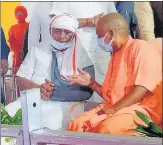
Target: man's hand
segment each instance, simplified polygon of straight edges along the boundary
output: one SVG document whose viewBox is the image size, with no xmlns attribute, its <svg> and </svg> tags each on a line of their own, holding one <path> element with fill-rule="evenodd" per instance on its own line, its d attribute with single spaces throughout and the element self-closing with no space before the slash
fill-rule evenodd
<svg viewBox="0 0 163 145">
<path fill-rule="evenodd" d="M 52 96 L 54 89 L 54 83 L 51 81 L 45 79 L 45 83 L 43 83 L 40 87 L 41 94 L 41 98 L 46 100 L 50 99 L 51 95 Z"/>
<path fill-rule="evenodd" d="M 84 86 L 89 86 L 91 82 L 91 75 L 90 74 L 86 72 L 81 69 L 78 68 L 79 75 L 75 75 L 69 76 L 67 77 L 67 81 L 71 83 L 72 84 L 78 84 Z"/>
<path fill-rule="evenodd" d="M 1 74 L 3 74 L 3 75 L 7 73 L 8 69 L 8 60 L 1 60 Z"/>
<path fill-rule="evenodd" d="M 94 22 L 95 27 L 97 23 L 100 19 L 101 19 L 104 14 L 105 13 L 101 13 L 93 17 L 92 18 Z"/>
<path fill-rule="evenodd" d="M 113 107 L 108 107 L 110 108 L 105 108 L 97 112 L 98 115 L 104 115 L 102 114 L 111 115 L 117 112 L 119 110 L 117 110 Z"/>
<path fill-rule="evenodd" d="M 109 115 L 109 114 L 113 114 L 117 112 L 117 111 L 126 107 L 128 107 L 139 102 L 148 92 L 149 94 L 149 91 L 145 88 L 141 86 L 135 86 L 131 92 L 129 94 L 124 97 L 119 101 L 112 106 L 112 107 L 104 109 L 104 112 Z"/>
<path fill-rule="evenodd" d="M 109 108 L 107 108 L 103 110 L 105 113 L 105 114 L 110 115 L 111 115 L 117 112 L 117 110 L 113 107 Z"/>
</svg>

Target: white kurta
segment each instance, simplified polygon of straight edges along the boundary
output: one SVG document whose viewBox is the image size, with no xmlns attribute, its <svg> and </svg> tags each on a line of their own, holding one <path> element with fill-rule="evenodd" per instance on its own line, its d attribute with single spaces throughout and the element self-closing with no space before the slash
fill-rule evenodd
<svg viewBox="0 0 163 145">
<path fill-rule="evenodd" d="M 41 84 L 45 82 L 45 79 L 51 80 L 51 70 L 52 52 L 50 48 L 46 45 L 42 43 L 40 43 L 38 47 L 33 48 L 29 51 L 18 72 L 17 71 L 17 76 L 23 77 L 32 81 L 38 84 Z M 45 101 L 41 100 L 42 117 L 43 127 L 47 127 L 53 130 L 66 130 L 70 121 L 74 119 L 80 114 L 85 111 L 84 110 L 83 103 L 77 102 L 65 102 Z M 10 115 L 14 116 L 17 110 L 21 108 L 21 101 L 20 97 L 18 100 L 14 102 L 7 105 L 6 108 Z"/>
</svg>

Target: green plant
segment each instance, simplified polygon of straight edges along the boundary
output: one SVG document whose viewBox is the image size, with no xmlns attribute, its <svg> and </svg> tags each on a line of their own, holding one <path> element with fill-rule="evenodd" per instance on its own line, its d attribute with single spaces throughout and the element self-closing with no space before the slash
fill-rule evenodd
<svg viewBox="0 0 163 145">
<path fill-rule="evenodd" d="M 10 116 L 8 112 L 5 108 L 3 104 L 0 104 L 1 108 L 1 124 L 16 125 L 22 125 L 22 109 L 20 109 L 15 113 L 14 117 Z M 11 142 L 13 138 L 9 137 L 5 137 L 5 142 L 7 143 Z M 13 144 L 16 145 L 16 143 Z"/>
<path fill-rule="evenodd" d="M 145 122 L 147 126 L 141 125 L 136 122 L 135 122 L 137 126 L 136 129 L 133 129 L 136 131 L 147 136 L 152 137 L 161 137 L 162 139 L 163 135 L 163 130 L 155 123 L 147 116 L 141 112 L 136 110 L 135 111 L 136 113 L 139 118 Z"/>
<path fill-rule="evenodd" d="M 15 117 L 11 117 L 5 108 L 3 104 L 0 104 L 1 108 L 1 124 L 16 125 L 22 125 L 22 109 L 19 109 L 14 116 Z"/>
</svg>

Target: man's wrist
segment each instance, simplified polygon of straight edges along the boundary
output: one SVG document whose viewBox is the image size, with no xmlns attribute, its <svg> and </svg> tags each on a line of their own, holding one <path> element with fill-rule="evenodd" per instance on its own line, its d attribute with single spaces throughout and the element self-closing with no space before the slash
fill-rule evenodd
<svg viewBox="0 0 163 145">
<path fill-rule="evenodd" d="M 95 26 L 95 22 L 93 18 L 86 18 L 86 26 L 93 27 Z"/>
<path fill-rule="evenodd" d="M 93 28 L 95 25 L 95 21 L 92 17 L 91 19 Z"/>
<path fill-rule="evenodd" d="M 115 113 L 120 110 L 118 107 L 114 106 L 113 105 L 113 109 Z"/>
<path fill-rule="evenodd" d="M 90 82 L 89 86 L 90 88 L 94 88 L 96 85 L 95 81 L 91 79 Z"/>
</svg>

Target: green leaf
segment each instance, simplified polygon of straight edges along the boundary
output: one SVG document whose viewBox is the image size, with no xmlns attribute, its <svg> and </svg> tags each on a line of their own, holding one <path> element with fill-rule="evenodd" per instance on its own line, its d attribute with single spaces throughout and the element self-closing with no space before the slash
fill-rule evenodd
<svg viewBox="0 0 163 145">
<path fill-rule="evenodd" d="M 136 113 L 140 119 L 141 119 L 149 126 L 145 126 L 141 125 L 134 121 L 137 127 L 138 128 L 134 129 L 136 131 L 151 137 L 163 137 L 163 132 L 159 126 L 152 121 L 149 117 L 138 111 L 136 111 Z"/>
<path fill-rule="evenodd" d="M 22 125 L 22 109 L 19 109 L 16 113 L 14 117 L 13 118 L 13 123 L 17 125 Z"/>
<path fill-rule="evenodd" d="M 136 113 L 139 118 L 141 119 L 148 125 L 151 123 L 149 122 L 153 122 L 148 116 L 139 111 L 135 110 Z"/>
<path fill-rule="evenodd" d="M 158 137 L 158 135 L 153 133 L 147 132 L 138 127 L 135 129 L 134 130 L 140 133 L 144 134 L 149 137 Z"/>
<path fill-rule="evenodd" d="M 3 123 L 8 116 L 9 115 L 3 115 L 3 118 L 2 116 L 1 120 L 2 125 Z"/>
<path fill-rule="evenodd" d="M 147 132 L 138 127 L 135 129 L 132 130 L 145 134 L 147 133 Z"/>
<path fill-rule="evenodd" d="M 0 102 L 0 107 L 2 107 L 3 105 L 3 107 L 5 106 L 1 103 Z"/>
<path fill-rule="evenodd" d="M 7 115 L 9 115 L 7 111 L 3 105 L 1 107 L 1 112 L 2 112 Z"/>
<path fill-rule="evenodd" d="M 158 125 L 153 122 L 152 121 L 149 125 L 154 132 L 158 134 L 162 134 L 163 136 L 163 131 Z"/>
<path fill-rule="evenodd" d="M 20 109 L 16 112 L 14 117 L 11 117 L 8 113 L 8 112 L 3 105 L 4 104 L 0 104 L 1 108 L 1 124 L 16 125 L 22 125 L 22 109 Z"/>
<path fill-rule="evenodd" d="M 10 116 L 6 116 L 6 118 L 5 116 L 1 122 L 3 124 L 10 124 L 12 122 L 12 118 Z"/>
<path fill-rule="evenodd" d="M 144 131 L 147 132 L 151 131 L 150 130 L 149 126 L 146 126 L 139 124 L 135 121 L 133 122 L 136 124 L 137 128 L 139 128 Z"/>
<path fill-rule="evenodd" d="M 18 117 L 16 120 L 15 124 L 20 125 L 22 125 L 22 117 Z"/>
</svg>

